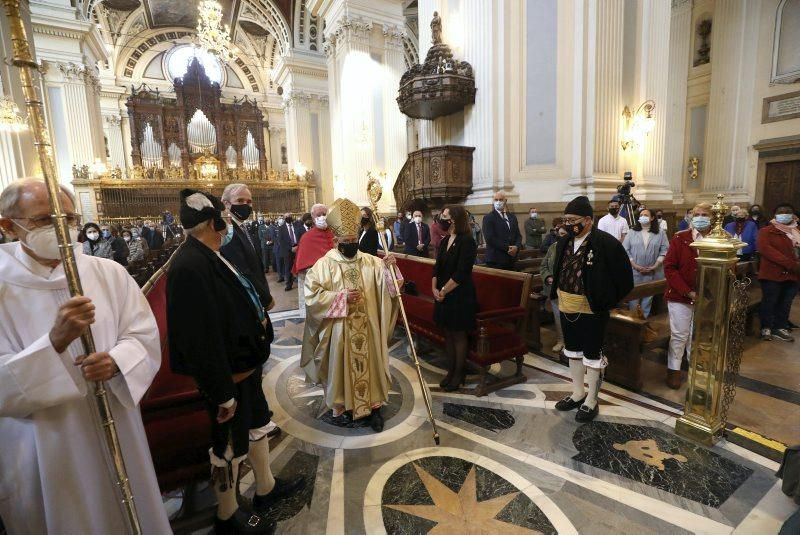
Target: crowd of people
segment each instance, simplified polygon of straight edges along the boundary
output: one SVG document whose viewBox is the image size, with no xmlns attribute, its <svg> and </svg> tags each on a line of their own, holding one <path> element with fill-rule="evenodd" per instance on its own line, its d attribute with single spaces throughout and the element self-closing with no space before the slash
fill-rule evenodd
<svg viewBox="0 0 800 535">
<path fill-rule="evenodd" d="M 534 207 L 522 227 L 508 207 L 505 192 L 497 191 L 480 227 L 463 205 L 450 205 L 436 212 L 429 226 L 420 210 L 398 213 L 395 221 L 376 225 L 376 214 L 343 198 L 328 206 L 318 203 L 296 221 L 289 212 L 272 221 L 254 212 L 252 195 L 246 184 L 229 184 L 220 197 L 188 188 L 180 193 L 180 224 L 166 211 L 159 226 L 139 220 L 124 228 L 90 222 L 81 226 L 72 194 L 63 188 L 61 200 L 72 235 L 85 296 L 70 297 L 45 187 L 40 181 L 22 179 L 0 193 L 0 230 L 16 240 L 0 246 L 3 300 L 0 306 L 0 472 L 6 482 L 30 481 L 48 484 L 7 487 L 9 499 L 0 501 L 0 516 L 12 532 L 114 533 L 123 531 L 124 518 L 102 464 L 102 435 L 96 429 L 85 381 L 106 381 L 144 533 L 169 531 L 137 405 L 161 366 L 158 329 L 147 300 L 122 266 L 137 261 L 172 237 L 185 234 L 184 244 L 174 254 L 166 280 L 166 308 L 171 371 L 193 379 L 204 398 L 209 417 L 211 481 L 218 502 L 214 523 L 216 533 L 268 533 L 275 525 L 264 519 L 278 500 L 294 494 L 305 484 L 303 477 L 280 479 L 271 473 L 269 440 L 282 432 L 272 421 L 261 378 L 274 336 L 269 313 L 276 304 L 266 276 L 273 269 L 288 292 L 297 284 L 299 308 L 305 319 L 300 365 L 311 383 L 321 385 L 332 422 L 346 426 L 359 419 L 379 434 L 384 428 L 383 410 L 391 385 L 388 345 L 396 323 L 403 280 L 393 250 L 435 258 L 431 279 L 432 321 L 444 332 L 448 368 L 439 386 L 445 391 L 457 391 L 466 380 L 469 343 L 479 309 L 472 273 L 483 244 L 486 267 L 510 270 L 524 248 L 544 251 L 540 274 L 556 319 L 558 338 L 555 348 L 568 359 L 572 391 L 555 405 L 558 411 L 575 411 L 575 421 L 588 423 L 599 415 L 598 398 L 608 358 L 602 350 L 610 314 L 638 284 L 664 278 L 671 333 L 666 381 L 672 389 L 681 386 L 681 363 L 689 354 L 693 307 L 697 299 L 697 254 L 691 243 L 705 239 L 712 229 L 711 205 L 699 203 L 687 215 L 685 228 L 671 235 L 662 212 L 639 205 L 633 227 L 620 214 L 619 199 L 612 199 L 599 220 L 588 197 L 575 197 L 549 227 Z M 792 341 L 789 310 L 800 285 L 800 234 L 794 207 L 781 203 L 768 221 L 759 209 L 737 211 L 725 229 L 748 244 L 738 253 L 742 259 L 759 259 L 762 339 Z M 246 458 L 256 477 L 252 511 L 242 510 L 235 494 L 240 465 Z M 86 356 L 79 338 L 92 325 L 97 351 Z M 652 300 L 645 298 L 627 305 L 650 316 Z"/>
</svg>

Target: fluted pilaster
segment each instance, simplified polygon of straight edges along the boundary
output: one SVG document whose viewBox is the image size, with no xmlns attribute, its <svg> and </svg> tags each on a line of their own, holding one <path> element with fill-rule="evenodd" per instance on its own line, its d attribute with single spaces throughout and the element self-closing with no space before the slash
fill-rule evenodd
<svg viewBox="0 0 800 535">
<path fill-rule="evenodd" d="M 666 123 L 664 159 L 665 179 L 673 193 L 673 200 L 677 202 L 682 201 L 683 182 L 686 171 L 686 163 L 684 159 L 684 146 L 686 122 L 687 81 L 689 65 L 689 52 L 691 37 L 692 1 L 675 2 L 671 11 L 669 56 L 668 97 L 667 106 L 661 114 L 661 119 Z"/>
<path fill-rule="evenodd" d="M 405 69 L 405 63 L 403 47 L 404 31 L 397 27 L 384 27 L 384 66 L 386 74 L 383 89 L 383 106 L 385 153 L 386 191 L 382 200 L 381 210 L 387 212 L 394 212 L 396 208 L 393 195 L 390 191 L 407 157 L 408 151 L 406 141 L 406 118 L 400 111 L 396 101 L 397 91 L 400 79 Z"/>
<path fill-rule="evenodd" d="M 707 138 L 705 154 L 705 175 L 701 178 L 704 191 L 718 191 L 728 189 L 731 183 L 737 177 L 732 176 L 733 170 L 734 146 L 736 138 L 737 102 L 744 82 L 740 76 L 740 67 L 745 4 L 745 0 L 728 0 L 715 3 L 711 44 L 711 67 L 712 71 L 707 130 L 710 134 Z"/>
</svg>

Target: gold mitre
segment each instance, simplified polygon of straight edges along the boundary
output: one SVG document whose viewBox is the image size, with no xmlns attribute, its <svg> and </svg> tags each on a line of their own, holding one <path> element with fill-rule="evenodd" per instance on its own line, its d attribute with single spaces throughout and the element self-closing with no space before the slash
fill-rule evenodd
<svg viewBox="0 0 800 535">
<path fill-rule="evenodd" d="M 340 198 L 335 201 L 328 211 L 327 218 L 328 227 L 332 230 L 336 237 L 357 237 L 361 227 L 360 221 L 361 217 L 361 211 L 359 207 L 350 200 Z"/>
</svg>

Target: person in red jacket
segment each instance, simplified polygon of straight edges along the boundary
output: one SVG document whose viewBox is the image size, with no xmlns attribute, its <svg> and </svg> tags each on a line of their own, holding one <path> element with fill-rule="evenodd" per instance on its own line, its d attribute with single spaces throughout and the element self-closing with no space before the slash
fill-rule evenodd
<svg viewBox="0 0 800 535">
<path fill-rule="evenodd" d="M 697 251 L 689 246 L 692 242 L 702 239 L 711 231 L 711 205 L 707 203 L 700 203 L 693 208 L 690 228 L 676 233 L 670 242 L 664 262 L 664 271 L 667 282 L 665 297 L 668 307 L 671 334 L 668 351 L 668 366 L 666 382 L 668 388 L 679 389 L 681 384 L 681 363 L 685 351 L 688 359 L 690 355 L 693 312 L 693 305 L 696 298 Z"/>
<path fill-rule="evenodd" d="M 775 339 L 790 342 L 794 341 L 789 330 L 789 314 L 793 299 L 797 295 L 800 284 L 800 234 L 793 207 L 789 204 L 779 204 L 775 211 L 775 218 L 766 226 L 760 229 L 758 236 L 760 263 L 758 278 L 762 289 L 762 298 L 760 312 L 761 338 L 768 341 Z"/>
</svg>

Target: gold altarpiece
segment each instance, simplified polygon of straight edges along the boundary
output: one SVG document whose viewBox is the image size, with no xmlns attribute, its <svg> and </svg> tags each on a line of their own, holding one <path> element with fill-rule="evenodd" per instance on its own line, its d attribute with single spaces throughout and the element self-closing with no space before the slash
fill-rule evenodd
<svg viewBox="0 0 800 535">
<path fill-rule="evenodd" d="M 310 173 L 304 176 L 271 168 L 266 157 L 263 116 L 255 101 L 246 97 L 225 103 L 219 85 L 208 78 L 200 62 L 194 59 L 183 77 L 174 79 L 174 97 L 167 96 L 144 85 L 133 87 L 126 103 L 131 133 L 131 170 L 117 168 L 97 175 L 87 166 L 73 168 L 73 185 L 80 198 L 90 198 L 93 202 L 97 220 L 122 222 L 138 217 L 154 217 L 166 210 L 178 214 L 179 191 L 187 187 L 207 190 L 219 196 L 227 183 L 242 182 L 249 186 L 253 195 L 254 209 L 264 213 L 284 212 L 303 213 L 315 202 L 315 184 L 310 181 Z"/>
</svg>

